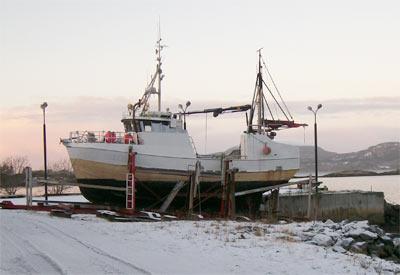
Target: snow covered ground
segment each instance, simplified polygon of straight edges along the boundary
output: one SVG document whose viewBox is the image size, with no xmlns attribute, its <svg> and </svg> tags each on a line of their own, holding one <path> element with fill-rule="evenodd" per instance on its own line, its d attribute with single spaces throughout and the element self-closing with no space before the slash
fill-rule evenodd
<svg viewBox="0 0 400 275">
<path fill-rule="evenodd" d="M 48 199 L 50 201 L 54 201 L 73 202 L 89 202 L 81 195 L 62 195 L 58 196 L 49 196 Z M 20 198 L 4 199 L 0 200 L 3 201 L 11 201 L 15 204 L 26 204 L 26 198 L 24 197 L 18 197 Z M 45 200 L 45 197 L 43 196 L 37 196 L 33 197 L 33 200 Z M 33 202 L 33 205 L 37 205 L 37 203 Z"/>
<path fill-rule="evenodd" d="M 301 223 L 270 225 L 260 223 L 213 221 L 192 221 L 117 223 L 109 222 L 93 215 L 73 215 L 73 219 L 68 219 L 51 216 L 47 213 L 18 210 L 0 210 L 0 274 L 7 274 L 223 274 L 366 274 L 385 273 L 385 270 L 400 271 L 400 266 L 391 262 L 358 254 L 336 252 L 329 248 L 303 242 L 296 234 L 306 227 L 310 227 L 310 223 Z"/>
</svg>

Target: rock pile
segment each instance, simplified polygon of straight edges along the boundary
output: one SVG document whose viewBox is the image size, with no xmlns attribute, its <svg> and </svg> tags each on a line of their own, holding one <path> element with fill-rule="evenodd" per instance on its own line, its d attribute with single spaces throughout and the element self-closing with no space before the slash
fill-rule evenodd
<svg viewBox="0 0 400 275">
<path fill-rule="evenodd" d="M 369 225 L 367 221 L 352 221 L 354 222 L 343 221 L 339 223 L 335 223 L 328 219 L 325 223 L 314 223 L 296 234 L 301 237 L 303 241 L 317 245 L 327 247 L 331 247 L 335 251 L 343 253 L 347 251 L 364 254 L 389 260 L 400 263 L 400 237 L 391 234 L 385 233 L 382 229 L 375 225 Z"/>
</svg>

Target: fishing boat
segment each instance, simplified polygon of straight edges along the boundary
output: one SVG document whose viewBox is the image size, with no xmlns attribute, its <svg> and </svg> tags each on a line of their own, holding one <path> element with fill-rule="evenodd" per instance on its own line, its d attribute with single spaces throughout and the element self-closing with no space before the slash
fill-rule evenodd
<svg viewBox="0 0 400 275">
<path fill-rule="evenodd" d="M 281 129 L 299 127 L 305 125 L 295 123 L 281 97 L 283 106 L 277 99 L 263 77 L 266 67 L 261 54 L 261 50 L 258 51 L 258 69 L 253 97 L 250 104 L 225 108 L 221 107 L 195 111 L 187 111 L 190 101 L 185 106 L 179 105 L 180 112 L 162 111 L 162 82 L 164 77 L 162 69 L 162 52 L 164 47 L 159 38 L 156 45 L 156 69 L 141 98 L 134 104 L 128 104 L 128 111 L 122 118 L 124 132 L 108 131 L 71 131 L 69 137 L 61 140 L 68 152 L 76 178 L 83 196 L 93 203 L 123 206 L 126 201 L 126 194 L 124 190 L 132 165 L 130 155 L 135 154 L 134 172 L 136 208 L 153 208 L 160 207 L 171 192 L 175 189 L 176 196 L 170 207 L 183 207 L 188 203 L 189 184 L 195 176 L 198 203 L 203 202 L 203 208 L 220 196 L 222 189 L 223 173 L 228 169 L 235 172 L 236 191 L 240 191 L 285 183 L 295 175 L 299 168 L 299 150 L 297 146 L 276 142 L 276 132 Z M 214 117 L 232 112 L 245 112 L 246 126 L 238 141 L 238 145 L 219 153 L 203 155 L 198 153 L 187 130 L 186 117 L 202 113 L 212 113 Z M 272 113 L 264 92 L 268 89 L 286 119 L 277 119 Z M 150 110 L 150 96 L 158 96 L 157 110 Z"/>
</svg>

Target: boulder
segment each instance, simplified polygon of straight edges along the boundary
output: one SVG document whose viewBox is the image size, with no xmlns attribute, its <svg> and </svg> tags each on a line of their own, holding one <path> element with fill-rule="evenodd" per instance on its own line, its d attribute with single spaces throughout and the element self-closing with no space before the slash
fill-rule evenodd
<svg viewBox="0 0 400 275">
<path fill-rule="evenodd" d="M 391 237 L 387 235 L 384 235 L 379 237 L 379 241 L 385 244 L 386 245 L 393 245 L 394 247 L 394 244 Z"/>
<path fill-rule="evenodd" d="M 378 238 L 378 234 L 376 233 L 374 233 L 366 230 L 360 233 L 362 234 L 359 235 L 361 239 L 367 241 L 374 240 Z"/>
<path fill-rule="evenodd" d="M 400 248 L 400 238 L 395 238 L 392 240 L 395 247 Z"/>
<path fill-rule="evenodd" d="M 339 239 L 341 235 L 335 231 L 331 230 L 327 229 L 329 230 L 325 230 L 323 233 L 323 234 L 328 236 L 332 238 L 335 242 Z"/>
<path fill-rule="evenodd" d="M 334 224 L 336 224 L 331 220 L 329 219 L 325 221 L 324 224 L 326 226 L 330 226 Z"/>
<path fill-rule="evenodd" d="M 311 242 L 320 246 L 325 246 L 323 247 L 331 246 L 335 243 L 331 237 L 324 234 L 317 234 L 312 238 Z"/>
<path fill-rule="evenodd" d="M 395 238 L 396 239 L 393 239 L 394 249 L 394 253 L 399 259 L 400 257 L 400 238 Z"/>
<path fill-rule="evenodd" d="M 315 234 L 311 232 L 301 232 L 303 233 L 299 234 L 299 236 L 303 241 L 307 241 L 311 240 L 314 236 Z"/>
<path fill-rule="evenodd" d="M 367 252 L 367 246 L 368 246 L 367 242 L 357 242 L 351 245 L 349 250 L 352 252 L 359 253 L 361 253 L 366 254 Z"/>
<path fill-rule="evenodd" d="M 350 237 L 346 237 L 348 238 L 340 239 L 338 240 L 336 244 L 337 245 L 338 245 L 344 248 L 345 249 L 349 249 L 350 245 L 354 242 L 354 239 Z"/>
<path fill-rule="evenodd" d="M 385 249 L 385 245 L 382 243 L 369 243 L 368 246 L 367 251 L 369 255 L 374 256 L 381 258 L 385 258 L 389 256 L 387 253 L 387 251 Z"/>
<path fill-rule="evenodd" d="M 344 235 L 347 237 L 351 237 L 355 239 L 361 239 L 367 241 L 376 239 L 378 237 L 377 233 L 374 233 L 361 228 L 357 228 L 349 231 Z"/>
<path fill-rule="evenodd" d="M 336 252 L 343 253 L 345 253 L 347 250 L 340 246 L 338 245 L 334 245 L 332 249 Z"/>
<path fill-rule="evenodd" d="M 369 227 L 369 231 L 373 232 L 377 234 L 379 235 L 377 236 L 383 236 L 385 234 L 383 229 L 382 229 L 376 225 L 372 225 Z"/>
<path fill-rule="evenodd" d="M 354 221 L 349 223 L 348 223 L 343 226 L 343 231 L 346 232 L 354 230 L 365 230 L 369 228 L 368 221 Z"/>
</svg>

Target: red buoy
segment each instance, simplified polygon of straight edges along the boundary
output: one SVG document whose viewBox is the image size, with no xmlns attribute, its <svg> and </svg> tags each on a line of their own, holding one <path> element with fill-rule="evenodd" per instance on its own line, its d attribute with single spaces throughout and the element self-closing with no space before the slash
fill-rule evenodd
<svg viewBox="0 0 400 275">
<path fill-rule="evenodd" d="M 269 155 L 271 152 L 271 148 L 265 144 L 263 148 L 263 150 L 262 150 L 265 155 Z"/>
<path fill-rule="evenodd" d="M 133 143 L 133 136 L 131 134 L 127 133 L 124 135 L 124 142 L 125 144 L 129 144 Z"/>
<path fill-rule="evenodd" d="M 115 132 L 107 131 L 105 134 L 105 142 L 108 143 L 115 143 L 116 141 L 116 134 Z"/>
</svg>

